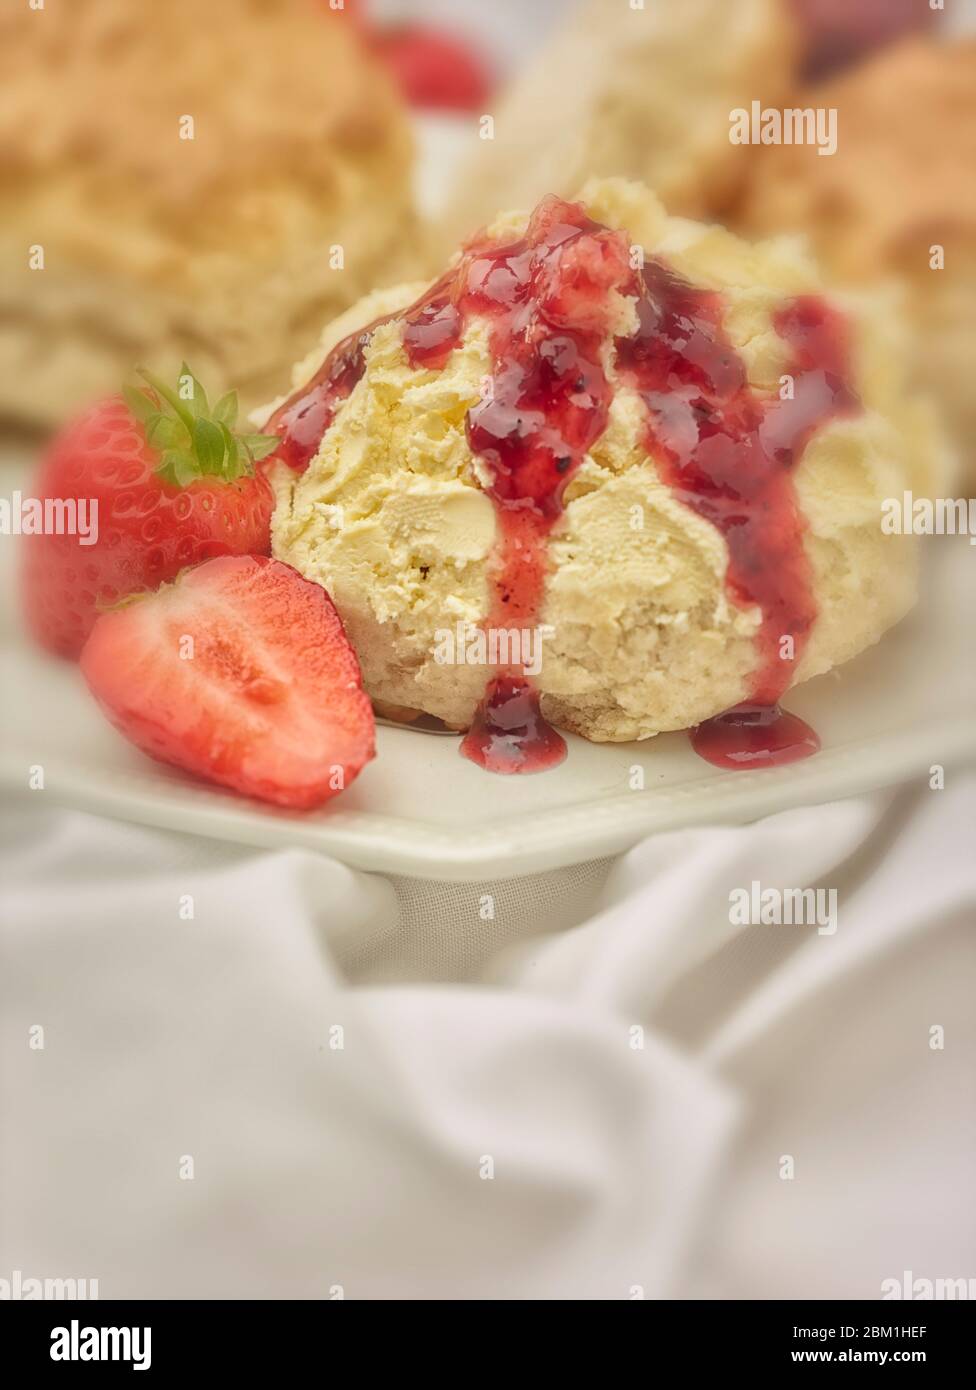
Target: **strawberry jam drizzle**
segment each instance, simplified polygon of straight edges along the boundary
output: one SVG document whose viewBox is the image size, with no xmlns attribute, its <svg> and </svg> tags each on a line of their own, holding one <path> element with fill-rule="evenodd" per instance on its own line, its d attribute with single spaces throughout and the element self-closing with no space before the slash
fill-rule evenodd
<svg viewBox="0 0 976 1390">
<path fill-rule="evenodd" d="M 349 396 L 365 371 L 365 349 L 378 328 L 400 317 L 400 311 L 395 311 L 374 320 L 364 328 L 347 336 L 332 348 L 313 377 L 277 408 L 267 423 L 266 432 L 281 435 L 281 443 L 267 462 L 281 461 L 299 473 L 305 470 L 317 452 L 323 438 L 332 423 L 339 405 Z M 449 275 L 429 288 L 410 311 L 422 314 L 429 301 L 439 297 Z"/>
<path fill-rule="evenodd" d="M 332 422 L 339 404 L 349 396 L 365 370 L 364 352 L 375 329 L 388 320 L 382 318 L 341 340 L 326 357 L 314 376 L 275 410 L 266 425 L 266 432 L 281 435 L 281 443 L 267 462 L 281 461 L 297 472 L 304 471 L 318 450 L 321 441 Z"/>
<path fill-rule="evenodd" d="M 758 663 L 750 701 L 699 725 L 691 738 L 697 753 L 721 767 L 772 766 L 807 756 L 819 747 L 815 732 L 777 707 L 817 615 L 810 568 L 802 543 L 803 521 L 795 501 L 791 471 L 812 434 L 828 420 L 858 411 L 860 403 L 848 385 L 845 320 L 817 296 L 792 299 L 774 318 L 774 327 L 792 350 L 790 399 L 762 399 L 749 386 L 745 366 L 723 331 L 721 295 L 692 287 L 658 260 L 632 271 L 626 237 L 589 219 L 581 206 L 549 197 L 538 206 L 523 237 L 509 245 L 472 244 L 457 263 L 409 309 L 379 320 L 334 347 L 311 382 L 281 406 L 269 423 L 283 438 L 276 456 L 299 470 L 307 466 L 341 403 L 364 371 L 363 350 L 378 325 L 400 317 L 405 351 L 412 365 L 438 371 L 461 340 L 469 314 L 489 319 L 492 368 L 488 388 L 466 418 L 467 439 L 486 476 L 485 489 L 495 504 L 501 537 L 492 572 L 492 599 L 486 627 L 532 627 L 542 607 L 548 533 L 562 514 L 564 489 L 606 425 L 613 388 L 602 366 L 613 290 L 636 298 L 638 326 L 633 336 L 615 339 L 617 373 L 642 397 L 647 413 L 647 450 L 678 498 L 721 531 L 728 548 L 727 588 L 735 604 L 759 608 Z M 493 772 L 529 772 L 552 766 L 565 756 L 565 741 L 543 720 L 531 680 L 520 667 L 496 671 L 461 751 Z"/>
<path fill-rule="evenodd" d="M 467 440 L 488 478 L 484 488 L 495 504 L 501 536 L 492 574 L 488 629 L 534 627 L 542 606 L 548 533 L 563 512 L 563 490 L 606 425 L 613 390 L 601 363 L 601 350 L 610 328 L 610 290 L 623 290 L 631 278 L 626 238 L 590 220 L 581 207 L 551 197 L 539 205 L 524 236 L 510 245 L 472 247 L 461 261 L 452 285 L 444 285 L 432 300 L 405 315 L 403 342 L 413 364 L 440 367 L 459 340 L 471 313 L 488 319 L 492 370 L 483 398 L 467 412 Z M 565 741 L 542 717 L 535 686 L 520 666 L 495 673 L 460 751 L 486 769 L 503 773 L 536 772 L 552 766 L 566 757 Z"/>
<path fill-rule="evenodd" d="M 644 290 L 638 302 L 639 328 L 635 337 L 618 341 L 618 371 L 642 396 L 648 415 L 648 450 L 677 497 L 721 531 L 729 550 L 727 585 L 736 604 L 760 607 L 761 623 L 757 638 L 760 660 L 751 694 L 755 705 L 774 705 L 789 684 L 794 660 L 798 659 L 816 617 L 810 566 L 802 542 L 804 523 L 796 503 L 790 471 L 811 433 L 831 417 L 857 408 L 857 402 L 844 383 L 842 321 L 822 300 L 809 298 L 794 301 L 774 318 L 774 327 L 793 349 L 793 399 L 764 402 L 749 387 L 744 365 L 721 330 L 721 298 L 714 292 L 695 290 L 658 263 L 650 263 L 643 271 Z M 793 661 L 780 657 L 783 637 L 792 638 Z"/>
<path fill-rule="evenodd" d="M 774 316 L 774 328 L 793 350 L 791 397 L 762 401 L 748 386 L 745 368 L 721 329 L 721 296 L 693 288 L 656 261 L 644 267 L 638 305 L 639 331 L 631 338 L 617 341 L 618 372 L 640 393 L 648 414 L 648 450 L 677 496 L 721 531 L 729 551 L 726 585 L 735 603 L 758 606 L 762 617 L 756 639 L 760 657 L 749 702 L 703 723 L 691 737 L 694 749 L 720 767 L 779 766 L 818 751 L 819 739 L 802 721 L 779 710 L 778 700 L 787 688 L 817 614 L 809 562 L 802 543 L 804 522 L 796 504 L 791 471 L 812 434 L 830 419 L 857 412 L 860 402 L 847 384 L 847 338 L 844 318 L 817 296 L 795 298 Z"/>
<path fill-rule="evenodd" d="M 736 604 L 759 607 L 761 618 L 756 640 L 759 656 L 750 702 L 701 725 L 692 743 L 700 754 L 719 766 L 778 765 L 817 751 L 817 735 L 777 708 L 817 616 L 810 566 L 803 544 L 804 521 L 796 503 L 791 473 L 811 435 L 828 420 L 858 411 L 859 401 L 846 383 L 847 345 L 844 319 L 817 296 L 794 298 L 774 316 L 773 325 L 792 350 L 792 392 L 788 399 L 761 400 L 749 386 L 744 365 L 723 333 L 721 296 L 692 287 L 653 261 L 643 269 L 636 335 L 617 343 L 618 372 L 639 392 L 647 411 L 648 450 L 677 497 L 721 531 L 729 551 L 726 585 Z M 744 730 L 748 733 L 749 755 L 743 755 Z"/>
</svg>

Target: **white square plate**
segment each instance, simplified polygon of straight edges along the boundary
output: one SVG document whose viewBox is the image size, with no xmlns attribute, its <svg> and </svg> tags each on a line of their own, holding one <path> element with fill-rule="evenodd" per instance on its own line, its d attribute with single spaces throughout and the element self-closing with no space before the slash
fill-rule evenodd
<svg viewBox="0 0 976 1390">
<path fill-rule="evenodd" d="M 131 747 L 102 719 L 74 667 L 39 653 L 21 636 L 11 597 L 16 589 L 8 569 L 0 673 L 4 698 L 0 783 L 114 817 L 261 847 L 307 845 L 359 868 L 444 880 L 497 878 L 541 871 L 626 849 L 651 832 L 710 822 L 741 823 L 793 806 L 824 801 L 925 775 L 935 762 L 950 769 L 976 754 L 976 663 L 972 648 L 971 600 L 976 551 L 962 536 L 926 542 L 923 597 L 915 612 L 873 649 L 832 675 L 810 682 L 788 696 L 786 706 L 811 722 L 823 739 L 822 753 L 802 763 L 767 771 L 721 772 L 696 757 L 681 733 L 627 745 L 594 745 L 570 736 L 567 760 L 555 770 L 529 777 L 493 777 L 459 756 L 457 739 L 386 727 L 378 729 L 378 755 L 349 790 L 319 812 L 288 813 L 235 797 L 155 763 Z M 44 769 L 44 793 L 27 791 L 29 768 L 39 763 Z M 630 790 L 633 767 L 643 768 L 644 790 Z M 12 560 L 13 541 L 6 537 L 0 548 Z"/>
<path fill-rule="evenodd" d="M 30 766 L 43 765 L 46 795 L 57 801 L 127 820 L 263 847 L 301 845 L 317 848 L 355 867 L 449 881 L 504 877 L 536 872 L 623 850 L 653 832 L 709 822 L 742 823 L 782 809 L 862 792 L 926 773 L 934 762 L 950 767 L 976 755 L 976 663 L 971 646 L 973 575 L 976 552 L 963 538 L 939 538 L 927 544 L 924 596 L 917 610 L 876 648 L 832 674 L 790 693 L 785 704 L 816 727 L 824 745 L 817 757 L 778 770 L 721 773 L 695 756 L 681 733 L 627 745 L 595 745 L 569 736 L 569 756 L 558 769 L 535 776 L 502 778 L 485 773 L 459 756 L 457 739 L 385 727 L 378 728 L 378 755 L 350 789 L 321 811 L 301 814 L 276 810 L 207 786 L 151 761 L 126 744 L 102 718 L 73 666 L 47 658 L 24 641 L 15 612 L 12 540 L 0 537 L 2 740 L 0 744 L 0 786 L 26 791 Z M 428 214 L 436 211 L 472 131 L 468 121 L 434 119 L 419 123 L 419 201 Z M 644 790 L 630 790 L 633 767 L 643 768 Z M 7 487 L 16 486 L 13 468 L 4 474 Z"/>
</svg>

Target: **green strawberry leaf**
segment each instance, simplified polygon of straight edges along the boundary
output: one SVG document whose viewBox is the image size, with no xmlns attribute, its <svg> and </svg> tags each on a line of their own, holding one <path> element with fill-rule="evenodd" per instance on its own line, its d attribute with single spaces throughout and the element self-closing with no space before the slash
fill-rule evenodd
<svg viewBox="0 0 976 1390">
<path fill-rule="evenodd" d="M 180 451 L 175 454 L 175 471 L 177 484 L 182 488 L 188 486 L 199 479 L 199 471 L 195 459 L 191 454 Z"/>
<path fill-rule="evenodd" d="M 225 452 L 225 442 L 219 426 L 206 418 L 200 417 L 195 420 L 192 433 L 193 445 L 203 474 L 213 475 L 221 473 Z"/>
<path fill-rule="evenodd" d="M 148 387 L 129 385 L 123 386 L 123 395 L 132 416 L 143 425 L 148 444 L 162 453 L 157 472 L 160 478 L 174 486 L 185 487 L 206 476 L 230 483 L 254 473 L 254 464 L 272 453 L 281 443 L 277 436 L 257 434 L 237 434 L 234 428 L 239 409 L 236 391 L 226 392 L 211 409 L 205 390 L 184 361 L 181 368 L 180 385 L 184 389 L 192 383 L 192 397 L 183 398 L 179 388 L 175 391 L 143 367 L 137 370 Z"/>
<path fill-rule="evenodd" d="M 171 462 L 165 455 L 155 470 L 157 478 L 171 486 L 180 486 L 177 482 L 175 470 Z"/>
<path fill-rule="evenodd" d="M 185 402 L 163 382 L 145 369 L 139 368 L 138 373 L 142 376 L 164 401 L 169 404 L 188 431 L 192 430 L 194 416 L 192 411 L 188 409 Z"/>
<path fill-rule="evenodd" d="M 122 395 L 131 414 L 138 420 L 144 423 L 157 414 L 159 409 L 158 403 L 145 389 L 124 385 L 122 389 Z"/>
<path fill-rule="evenodd" d="M 146 434 L 147 442 L 154 448 L 164 450 L 178 447 L 185 442 L 185 432 L 180 422 L 171 416 L 158 413 L 150 417 L 146 425 Z"/>
<path fill-rule="evenodd" d="M 257 462 L 268 456 L 282 443 L 279 437 L 259 434 L 244 435 L 241 438 L 252 459 Z"/>
<path fill-rule="evenodd" d="M 164 452 L 157 474 L 172 485 L 182 488 L 197 480 L 200 475 L 196 460 L 187 450 L 172 449 Z"/>
<path fill-rule="evenodd" d="M 206 392 L 185 361 L 181 364 L 180 373 L 180 397 L 192 411 L 194 416 L 200 418 L 209 418 L 209 407 Z M 189 398 L 184 394 L 188 384 L 190 392 Z"/>
<path fill-rule="evenodd" d="M 238 399 L 236 391 L 230 391 L 220 398 L 213 410 L 212 417 L 215 422 L 232 428 L 236 422 L 238 411 Z"/>
<path fill-rule="evenodd" d="M 243 472 L 250 472 L 249 463 L 246 455 L 242 463 L 240 446 L 241 442 L 238 438 L 225 423 L 221 422 L 220 427 L 224 439 L 225 457 L 225 473 L 232 480 L 239 476 Z"/>
</svg>

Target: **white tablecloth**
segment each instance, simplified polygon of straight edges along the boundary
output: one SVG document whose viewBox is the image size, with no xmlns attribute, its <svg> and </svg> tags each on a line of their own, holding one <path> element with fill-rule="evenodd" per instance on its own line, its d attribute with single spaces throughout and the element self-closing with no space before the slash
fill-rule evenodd
<svg viewBox="0 0 976 1390">
<path fill-rule="evenodd" d="M 973 1085 L 976 871 L 973 836 L 976 779 L 950 772 L 946 791 L 918 787 L 780 815 L 752 827 L 693 830 L 656 837 L 617 859 L 507 884 L 435 885 L 363 875 L 306 850 L 261 853 L 97 819 L 25 798 L 5 815 L 3 872 L 0 1276 L 98 1278 L 100 1296 L 376 1298 L 879 1297 L 885 1278 L 976 1276 Z M 730 924 L 729 892 L 751 885 L 824 888 L 838 891 L 838 928 Z M 33 1026 L 42 1025 L 44 1048 L 29 1046 Z"/>
</svg>

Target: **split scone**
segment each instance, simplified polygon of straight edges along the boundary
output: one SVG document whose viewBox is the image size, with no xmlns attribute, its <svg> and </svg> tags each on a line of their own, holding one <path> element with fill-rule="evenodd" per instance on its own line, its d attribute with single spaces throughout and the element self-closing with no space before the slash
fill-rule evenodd
<svg viewBox="0 0 976 1390">
<path fill-rule="evenodd" d="M 540 641 L 517 661 L 529 671 L 546 720 L 593 740 L 623 741 L 698 724 L 745 700 L 772 707 L 787 688 L 844 662 L 875 642 L 915 601 L 916 541 L 882 529 L 883 502 L 911 486 L 927 488 L 937 446 L 924 403 L 916 402 L 886 313 L 828 293 L 814 266 L 791 240 L 748 243 L 716 225 L 669 217 L 651 193 L 632 182 L 592 181 L 573 203 L 549 196 L 532 213 L 501 214 L 433 283 L 377 292 L 344 315 L 295 373 L 293 395 L 261 418 L 281 439 L 275 462 L 274 554 L 329 590 L 357 651 L 373 699 L 468 728 L 486 691 L 486 667 L 515 665 L 499 642 Z"/>
<path fill-rule="evenodd" d="M 246 401 L 266 398 L 276 368 L 314 341 L 320 324 L 393 272 L 413 233 L 410 187 L 411 139 L 404 112 L 385 74 L 368 57 L 346 12 L 312 0 L 165 0 L 59 0 L 34 10 L 23 0 L 0 13 L 0 162 L 5 194 L 0 225 L 0 418 L 42 423 L 109 387 L 141 360 L 167 372 L 184 357 L 215 387 L 236 386 Z"/>
</svg>

